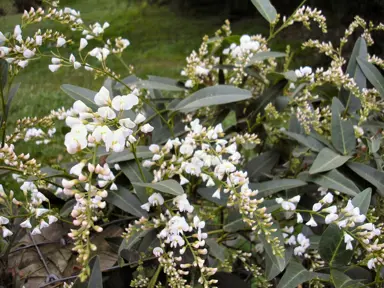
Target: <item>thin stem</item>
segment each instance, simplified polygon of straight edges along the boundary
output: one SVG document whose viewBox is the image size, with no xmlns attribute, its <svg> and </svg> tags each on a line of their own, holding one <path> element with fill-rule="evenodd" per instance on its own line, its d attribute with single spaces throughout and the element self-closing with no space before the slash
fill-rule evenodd
<svg viewBox="0 0 384 288">
<path fill-rule="evenodd" d="M 46 262 L 39 248 L 36 244 L 35 240 L 32 235 L 33 234 L 29 233 L 29 236 L 33 243 L 38 253 L 39 257 L 42 262 L 47 273 L 49 275 L 51 274 L 48 267 Z"/>
<path fill-rule="evenodd" d="M 141 177 L 144 182 L 146 182 L 146 178 L 142 169 L 141 164 L 138 158 L 137 157 L 136 150 L 136 146 L 132 144 L 131 145 L 131 150 L 134 156 L 134 158 L 138 167 Z"/>
<path fill-rule="evenodd" d="M 148 288 L 154 288 L 157 282 L 158 277 L 161 271 L 162 266 L 159 264 L 152 278 L 151 279 L 150 283 L 148 284 Z"/>
</svg>

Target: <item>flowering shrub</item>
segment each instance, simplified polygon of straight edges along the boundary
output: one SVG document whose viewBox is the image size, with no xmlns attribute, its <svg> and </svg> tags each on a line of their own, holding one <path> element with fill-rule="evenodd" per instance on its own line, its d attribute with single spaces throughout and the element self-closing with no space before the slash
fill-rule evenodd
<svg viewBox="0 0 384 288">
<path fill-rule="evenodd" d="M 298 21 L 308 28 L 315 23 L 325 34 L 327 22 L 321 12 L 302 5 L 289 17 L 281 17 L 267 0 L 251 0 L 270 25 L 270 35 L 232 35 L 228 20 L 212 38 L 205 36 L 198 51 L 193 51 L 181 73 L 182 81 L 152 76 L 143 81 L 132 74 L 123 79 L 107 64 L 111 56 L 119 57 L 129 45 L 127 38 L 106 39 L 102 36 L 109 23 L 85 25 L 78 11 L 58 8 L 58 2 L 49 2 L 47 10 L 33 8 L 23 14 L 22 21 L 11 33 L 0 32 L 1 94 L 2 103 L 0 160 L 1 248 L 2 280 L 7 285 L 7 269 L 11 267 L 17 271 L 11 276 L 27 287 L 52 285 L 102 287 L 102 271 L 105 277 L 110 271 L 130 266 L 130 287 L 219 287 L 249 284 L 253 287 L 380 287 L 384 256 L 382 213 L 384 206 L 384 180 L 382 146 L 384 79 L 379 69 L 384 68 L 384 60 L 367 52 L 374 43 L 371 33 L 384 28 L 356 16 L 338 45 L 314 40 L 307 40 L 301 47 L 326 55 L 329 65 L 325 67 L 293 67 L 294 54 L 288 45 L 284 53 L 271 51 L 270 45 L 276 35 Z M 8 108 L 19 87 L 13 81 L 32 62 L 43 57 L 50 57 L 52 62 L 47 68 L 54 73 L 59 69 L 85 69 L 95 76 L 109 78 L 98 92 L 67 84 L 60 87 L 76 101 L 70 109 L 61 108 L 42 118 L 26 118 L 18 120 L 12 132 L 7 129 Z M 16 149 L 20 142 L 27 141 L 48 146 L 56 131 L 55 124 L 64 120 L 70 130 L 65 136 L 64 144 L 71 162 L 57 167 L 42 167 L 43 163 Z M 43 241 L 54 231 L 66 235 L 64 264 L 71 266 L 51 274 L 40 247 L 52 244 Z M 34 272 L 20 281 L 19 268 L 12 259 L 32 247 L 36 250 L 47 273 L 33 282 Z M 22 31 L 26 26 L 49 20 L 57 21 L 83 37 L 77 42 L 58 32 L 40 29 L 26 38 Z M 349 37 L 362 30 L 350 56 L 343 49 Z M 32 239 L 33 245 L 23 244 L 25 239 Z M 80 267 L 73 277 L 73 267 Z"/>
</svg>

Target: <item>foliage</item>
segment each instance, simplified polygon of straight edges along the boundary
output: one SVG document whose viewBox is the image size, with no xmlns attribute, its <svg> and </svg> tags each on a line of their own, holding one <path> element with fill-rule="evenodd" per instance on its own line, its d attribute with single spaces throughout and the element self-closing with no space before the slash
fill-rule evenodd
<svg viewBox="0 0 384 288">
<path fill-rule="evenodd" d="M 125 64 L 120 56 L 131 43 L 123 37 L 106 38 L 109 22 L 85 25 L 79 11 L 69 8 L 59 8 L 57 1 L 49 2 L 48 10 L 32 9 L 23 14 L 22 23 L 9 33 L 0 33 L 0 90 L 2 99 L 0 165 L 0 209 L 2 284 L 27 287 L 56 285 L 66 282 L 65 287 L 101 287 L 129 281 L 130 287 L 217 287 L 249 285 L 253 287 L 296 287 L 305 283 L 313 287 L 361 287 L 367 285 L 380 287 L 384 255 L 382 214 L 384 183 L 382 152 L 382 118 L 384 90 L 383 60 L 367 51 L 375 43 L 370 33 L 384 29 L 384 24 L 375 25 L 356 17 L 337 46 L 316 40 L 308 40 L 301 46 L 329 57 L 329 67 L 291 67 L 295 54 L 288 45 L 284 51 L 271 51 L 270 44 L 278 34 L 297 22 L 309 29 L 314 22 L 326 34 L 326 20 L 319 10 L 300 5 L 289 17 L 281 17 L 268 0 L 251 0 L 254 6 L 270 24 L 270 35 L 233 35 L 228 20 L 211 38 L 205 36 L 199 49 L 188 56 L 180 80 L 154 76 L 141 79 L 133 74 L 133 67 Z M 8 125 L 10 107 L 19 87 L 18 78 L 30 63 L 43 58 L 50 58 L 49 70 L 54 73 L 63 69 L 84 70 L 105 82 L 98 92 L 63 82 L 61 89 L 75 100 L 72 108 L 55 110 L 45 117 L 20 119 L 12 130 Z M 49 147 L 57 135 L 55 125 L 63 120 L 68 128 L 63 130 L 68 163 L 43 167 L 40 161 L 15 149 L 24 141 Z M 23 32 L 26 27 L 45 21 L 56 21 L 72 31 L 73 37 L 58 31 L 39 29 L 27 37 Z M 363 30 L 350 56 L 343 49 L 349 37 L 359 29 Z M 119 58 L 129 74 L 123 78 L 110 66 L 112 57 Z M 34 248 L 38 254 L 27 269 L 23 251 Z M 120 269 L 130 273 L 108 274 Z"/>
</svg>

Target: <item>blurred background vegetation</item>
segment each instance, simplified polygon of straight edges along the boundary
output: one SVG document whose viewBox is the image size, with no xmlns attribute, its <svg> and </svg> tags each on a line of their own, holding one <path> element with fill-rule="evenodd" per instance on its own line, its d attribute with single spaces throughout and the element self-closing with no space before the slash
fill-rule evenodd
<svg viewBox="0 0 384 288">
<path fill-rule="evenodd" d="M 204 35 L 212 35 L 228 18 L 232 23 L 232 29 L 235 34 L 269 34 L 269 25 L 257 12 L 250 0 L 61 0 L 61 6 L 67 6 L 81 11 L 83 19 L 89 23 L 108 21 L 111 25 L 106 31 L 106 37 L 121 36 L 130 40 L 131 44 L 123 55 L 125 62 L 135 66 L 135 72 L 138 76 L 155 75 L 178 78 L 186 58 L 193 49 L 197 49 Z M 29 65 L 18 77 L 22 85 L 11 107 L 11 121 L 27 116 L 44 116 L 52 110 L 62 106 L 70 107 L 72 101 L 59 89 L 60 85 L 67 83 L 98 90 L 102 84 L 103 79 L 94 80 L 90 74 L 83 70 L 62 69 L 52 74 L 48 69 L 49 59 L 42 59 Z M 304 64 L 320 65 L 324 59 L 314 59 L 312 55 L 310 61 L 306 61 L 312 51 L 301 51 L 300 43 L 309 38 L 317 38 L 337 41 L 356 14 L 379 23 L 384 11 L 384 0 L 363 1 L 359 0 L 307 0 L 307 5 L 321 9 L 327 18 L 330 32 L 325 37 L 316 29 L 308 31 L 300 25 L 294 25 L 272 42 L 272 50 L 283 52 L 288 41 L 296 52 L 296 59 L 291 66 L 292 70 Z M 41 0 L 0 0 L 0 32 L 13 31 L 14 26 L 20 23 L 22 11 L 32 6 L 37 7 L 41 5 Z M 271 0 L 278 12 L 283 15 L 289 15 L 300 4 L 301 0 Z M 42 153 L 48 157 L 57 154 L 57 149 L 62 149 L 61 138 L 56 145 L 44 146 L 44 153 L 39 147 L 33 148 L 31 152 Z M 62 31 L 62 26 L 48 22 L 28 27 L 22 34 L 26 36 L 39 28 L 49 28 Z M 127 74 L 125 68 L 112 56 L 108 61 L 116 61 L 111 65 L 123 76 Z M 74 35 L 70 31 L 66 31 L 68 38 L 80 38 L 80 34 Z M 380 55 L 382 50 L 380 46 L 373 52 Z M 353 45 L 353 39 L 349 44 L 350 49 Z"/>
</svg>

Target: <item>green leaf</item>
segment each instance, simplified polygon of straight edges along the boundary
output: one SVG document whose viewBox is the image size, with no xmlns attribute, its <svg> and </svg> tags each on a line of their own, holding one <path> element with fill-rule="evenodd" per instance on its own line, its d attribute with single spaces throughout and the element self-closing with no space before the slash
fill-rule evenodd
<svg viewBox="0 0 384 288">
<path fill-rule="evenodd" d="M 237 122 L 236 113 L 234 110 L 231 110 L 227 115 L 222 122 L 223 130 L 225 131 L 230 128 L 234 126 L 236 126 Z"/>
<path fill-rule="evenodd" d="M 142 80 L 138 83 L 138 87 L 144 88 L 147 89 L 162 90 L 171 91 L 184 91 L 185 89 L 184 85 L 180 82 L 176 80 L 170 78 L 155 76 L 148 76 L 148 80 Z"/>
<path fill-rule="evenodd" d="M 294 260 L 292 260 L 287 267 L 287 268 L 277 287 L 278 288 L 295 288 L 302 284 L 315 278 L 317 278 L 317 273 L 308 271 L 299 263 Z"/>
<path fill-rule="evenodd" d="M 128 240 L 124 239 L 121 244 L 118 251 L 119 255 L 124 250 L 131 250 L 133 246 L 137 243 L 146 235 L 151 231 L 154 229 L 149 229 L 147 230 L 141 230 L 137 232 L 134 232 Z"/>
<path fill-rule="evenodd" d="M 115 87 L 116 89 L 120 89 L 125 87 L 122 83 L 123 83 L 128 86 L 136 85 L 137 83 L 141 81 L 141 79 L 134 75 L 131 75 L 121 80 L 122 84 L 121 82 L 116 83 Z"/>
<path fill-rule="evenodd" d="M 146 183 L 132 182 L 133 185 L 149 188 L 165 193 L 178 196 L 184 193 L 184 189 L 183 188 L 177 181 L 170 179 L 169 180 L 165 180 L 160 182 L 152 183 Z"/>
<path fill-rule="evenodd" d="M 248 227 L 249 227 L 243 220 L 243 218 L 241 214 L 237 212 L 230 212 L 228 218 L 227 223 L 223 226 L 223 230 L 227 232 L 231 232 L 231 233 L 246 229 Z"/>
<path fill-rule="evenodd" d="M 69 216 L 77 202 L 75 199 L 71 199 L 66 202 L 65 203 L 60 210 L 60 214 L 59 215 L 64 218 Z"/>
<path fill-rule="evenodd" d="M 331 272 L 331 277 L 332 281 L 335 286 L 335 288 L 352 288 L 363 287 L 365 286 L 358 281 L 357 281 L 350 278 L 342 272 L 334 269 L 332 269 Z"/>
<path fill-rule="evenodd" d="M 336 190 L 342 193 L 352 196 L 356 196 L 360 192 L 359 188 L 355 184 L 355 183 L 346 177 L 341 173 L 335 169 L 323 174 L 310 175 L 305 172 L 299 174 L 300 179 L 318 184 L 320 186 Z"/>
<path fill-rule="evenodd" d="M 107 159 L 107 163 L 110 164 L 122 162 L 127 161 L 134 159 L 134 155 L 131 151 L 127 150 L 125 150 L 121 152 L 114 152 L 109 155 Z M 138 159 L 145 159 L 150 158 L 154 155 L 153 154 L 149 149 L 147 146 L 140 146 L 136 147 L 136 155 Z"/>
<path fill-rule="evenodd" d="M 254 5 L 262 16 L 270 23 L 272 23 L 276 20 L 277 14 L 275 7 L 271 4 L 269 0 L 251 0 Z"/>
<path fill-rule="evenodd" d="M 359 37 L 355 44 L 350 58 L 347 67 L 346 72 L 350 77 L 354 79 L 357 85 L 361 89 L 366 88 L 366 79 L 362 71 L 357 62 L 357 57 L 360 57 L 366 60 L 368 59 L 367 45 L 363 37 Z M 340 95 L 340 99 L 345 106 L 348 107 L 348 111 L 351 112 L 357 111 L 361 107 L 361 103 L 359 99 L 352 94 L 351 92 L 341 88 Z"/>
<path fill-rule="evenodd" d="M 318 152 L 324 148 L 324 146 L 322 143 L 310 136 L 301 135 L 296 133 L 285 131 L 283 131 L 283 135 L 284 134 L 300 143 L 301 144 L 311 149 L 312 151 L 317 152 Z"/>
<path fill-rule="evenodd" d="M 245 169 L 248 173 L 250 179 L 258 179 L 266 174 L 270 172 L 277 163 L 280 157 L 279 153 L 275 151 L 268 151 L 264 153 L 254 158 L 253 158 L 246 164 Z"/>
<path fill-rule="evenodd" d="M 97 92 L 84 88 L 76 86 L 69 84 L 64 84 L 60 87 L 65 93 L 75 100 L 80 100 L 85 104 L 92 109 L 96 111 L 99 107 L 95 104 L 94 99 L 94 98 L 97 93 Z"/>
<path fill-rule="evenodd" d="M 124 211 L 138 217 L 147 217 L 148 215 L 146 211 L 140 207 L 141 205 L 140 201 L 139 201 L 133 193 L 127 189 L 121 186 L 119 186 L 118 190 L 109 190 L 108 195 L 106 199 L 107 202 L 112 204 L 118 207 Z"/>
<path fill-rule="evenodd" d="M 139 182 L 144 183 L 136 162 L 134 161 L 129 161 L 125 162 L 119 163 L 121 170 L 124 174 L 130 181 L 131 183 L 134 182 Z M 145 187 L 134 186 L 134 189 L 137 195 L 141 202 L 142 203 L 146 203 L 148 198 Z M 143 173 L 145 177 L 145 180 L 148 181 L 152 180 L 152 175 L 144 168 L 142 168 Z"/>
<path fill-rule="evenodd" d="M 270 243 L 268 243 L 263 233 L 262 232 L 259 236 L 258 234 L 259 239 L 262 243 L 264 247 L 266 264 L 266 272 L 267 280 L 269 281 L 276 277 L 279 274 L 284 270 L 287 264 L 285 258 L 286 257 L 280 257 L 273 254 L 272 248 Z M 278 237 L 280 242 L 280 243 L 284 243 L 284 240 L 282 234 L 278 225 L 274 224 L 272 227 L 277 230 L 269 236 L 273 238 Z"/>
<path fill-rule="evenodd" d="M 91 270 L 91 274 L 89 278 L 88 284 L 88 288 L 101 288 L 103 287 L 103 283 L 102 274 L 100 268 L 100 263 L 99 256 L 94 256 L 90 261 L 89 265 Z"/>
<path fill-rule="evenodd" d="M 6 107 L 6 115 L 8 115 L 11 105 L 13 99 L 17 92 L 19 88 L 21 83 L 16 83 L 12 85 L 8 95 Z"/>
<path fill-rule="evenodd" d="M 206 243 L 209 247 L 209 253 L 217 259 L 223 262 L 226 260 L 227 249 L 224 246 L 217 243 L 217 239 L 209 238 L 205 240 Z"/>
<path fill-rule="evenodd" d="M 367 213 L 371 202 L 372 190 L 371 188 L 367 188 L 352 199 L 352 203 L 354 207 L 359 207 L 360 211 L 360 215 L 361 214 L 367 215 L 365 214 Z"/>
<path fill-rule="evenodd" d="M 354 172 L 377 188 L 381 194 L 384 194 L 384 172 L 378 170 L 370 166 L 360 163 L 352 162 L 354 163 L 349 163 L 347 164 L 349 168 L 351 168 Z"/>
<path fill-rule="evenodd" d="M 258 190 L 259 193 L 258 193 L 257 197 L 259 198 L 266 197 L 278 192 L 285 190 L 299 187 L 308 185 L 307 184 L 307 183 L 301 180 L 297 179 L 275 179 L 277 180 L 273 180 L 257 183 L 250 183 L 249 187 L 253 190 Z"/>
<path fill-rule="evenodd" d="M 4 59 L 0 59 L 0 89 L 3 91 L 7 83 L 8 77 L 8 69 L 9 65 L 7 61 Z"/>
<path fill-rule="evenodd" d="M 222 193 L 221 192 L 220 199 L 212 197 L 217 188 L 213 187 L 205 187 L 203 188 L 199 188 L 197 189 L 197 193 L 200 195 L 205 199 L 218 205 L 219 206 L 225 206 L 227 202 L 229 195 L 230 194 Z"/>
<path fill-rule="evenodd" d="M 370 82 L 377 90 L 380 94 L 382 99 L 383 97 L 384 99 L 384 79 L 382 75 L 378 69 L 372 64 L 365 59 L 361 57 L 357 57 L 357 61 L 361 69 L 366 77 Z"/>
<path fill-rule="evenodd" d="M 281 52 L 267 51 L 262 51 L 264 52 L 255 53 L 247 63 L 247 66 L 253 65 L 256 62 L 263 61 L 272 58 L 286 57 L 286 54 Z"/>
<path fill-rule="evenodd" d="M 317 156 L 309 171 L 310 174 L 314 174 L 322 172 L 331 170 L 337 168 L 341 166 L 351 158 L 350 156 L 342 156 L 336 153 L 332 150 L 328 148 L 324 147 Z"/>
<path fill-rule="evenodd" d="M 352 153 L 355 149 L 356 145 L 356 141 L 355 137 L 354 130 L 351 120 L 341 120 L 341 112 L 342 114 L 341 108 L 345 109 L 344 108 L 339 100 L 334 96 L 332 103 L 332 114 L 331 127 L 332 125 L 331 136 L 332 142 L 335 148 L 341 153 L 345 155 Z"/>
<path fill-rule="evenodd" d="M 173 110 L 176 111 L 187 112 L 185 111 L 191 112 L 196 110 L 202 107 L 206 107 L 214 105 L 220 105 L 235 102 L 237 102 L 252 98 L 252 95 L 250 91 L 238 88 L 233 86 L 227 85 L 217 85 L 215 86 L 207 87 L 200 90 L 194 93 L 177 104 Z"/>
<path fill-rule="evenodd" d="M 346 245 L 344 242 L 344 232 L 339 229 L 336 224 L 330 224 L 321 237 L 319 245 L 319 252 L 322 259 L 328 262 L 330 267 L 340 266 L 347 265 L 351 259 L 353 254 L 353 250 L 346 250 Z"/>
</svg>

